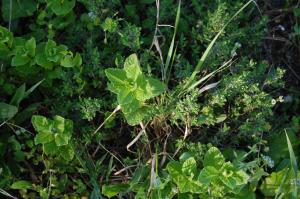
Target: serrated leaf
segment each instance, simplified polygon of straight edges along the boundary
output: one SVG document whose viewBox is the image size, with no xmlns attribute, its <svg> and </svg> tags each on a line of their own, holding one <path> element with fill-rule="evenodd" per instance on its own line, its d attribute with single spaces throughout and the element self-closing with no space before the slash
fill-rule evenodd
<svg viewBox="0 0 300 199">
<path fill-rule="evenodd" d="M 217 169 L 220 169 L 225 162 L 225 158 L 224 157 L 221 153 L 218 148 L 214 147 L 211 147 L 207 152 L 205 155 L 204 160 L 204 167 L 209 166 L 211 166 Z"/>
</svg>

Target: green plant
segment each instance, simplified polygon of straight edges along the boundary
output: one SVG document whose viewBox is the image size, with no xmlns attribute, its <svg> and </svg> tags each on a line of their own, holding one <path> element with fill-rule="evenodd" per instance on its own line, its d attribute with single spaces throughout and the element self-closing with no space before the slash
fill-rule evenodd
<svg viewBox="0 0 300 199">
<path fill-rule="evenodd" d="M 111 68 L 105 70 L 106 75 L 110 81 L 108 88 L 113 93 L 117 94 L 117 99 L 123 113 L 127 121 L 131 125 L 136 125 L 143 121 L 143 120 L 147 115 L 147 105 L 145 104 L 146 100 L 153 98 L 165 91 L 165 85 L 158 80 L 151 77 L 147 77 L 142 73 L 138 59 L 136 54 L 133 54 L 126 59 L 124 65 L 124 69 L 117 69 Z"/>
<path fill-rule="evenodd" d="M 45 117 L 36 115 L 32 117 L 32 123 L 35 129 L 39 133 L 35 137 L 34 141 L 36 145 L 38 144 L 42 144 L 44 153 L 47 155 L 56 156 L 65 160 L 68 161 L 72 160 L 74 156 L 74 150 L 71 141 L 72 136 L 73 132 L 73 122 L 60 116 L 55 116 L 53 120 L 48 119 Z"/>
</svg>

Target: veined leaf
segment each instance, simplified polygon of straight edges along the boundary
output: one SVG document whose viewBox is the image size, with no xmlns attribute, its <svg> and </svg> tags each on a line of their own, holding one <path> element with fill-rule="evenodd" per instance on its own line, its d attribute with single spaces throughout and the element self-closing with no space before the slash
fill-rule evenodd
<svg viewBox="0 0 300 199">
<path fill-rule="evenodd" d="M 220 169 L 223 165 L 225 163 L 225 159 L 223 155 L 221 153 L 218 148 L 214 147 L 211 147 L 207 152 L 205 155 L 204 160 L 204 166 L 211 166 L 217 169 Z"/>
<path fill-rule="evenodd" d="M 132 79 L 130 80 L 136 81 L 137 79 L 142 73 L 140 66 L 139 61 L 136 54 L 132 54 L 126 59 L 124 65 L 124 69 L 126 73 L 127 78 Z"/>
<path fill-rule="evenodd" d="M 18 108 L 15 106 L 2 102 L 0 102 L 0 119 L 3 120 L 9 119 L 15 116 L 18 111 Z"/>
</svg>

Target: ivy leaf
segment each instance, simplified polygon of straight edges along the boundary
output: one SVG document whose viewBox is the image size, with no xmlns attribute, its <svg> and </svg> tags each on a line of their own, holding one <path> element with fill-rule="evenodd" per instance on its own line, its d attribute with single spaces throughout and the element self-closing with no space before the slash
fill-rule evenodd
<svg viewBox="0 0 300 199">
<path fill-rule="evenodd" d="M 48 4 L 52 11 L 57 15 L 65 15 L 72 11 L 73 7 L 74 9 L 75 4 L 75 0 L 50 0 Z"/>
<path fill-rule="evenodd" d="M 132 54 L 126 59 L 124 65 L 124 69 L 126 73 L 127 78 L 132 79 L 130 80 L 136 81 L 138 77 L 142 74 L 142 70 L 141 72 L 139 61 L 136 54 Z"/>
<path fill-rule="evenodd" d="M 220 169 L 225 162 L 225 158 L 224 157 L 219 150 L 219 149 L 215 147 L 211 147 L 207 152 L 205 155 L 203 165 L 204 163 L 204 167 L 211 166 L 217 169 Z"/>
</svg>

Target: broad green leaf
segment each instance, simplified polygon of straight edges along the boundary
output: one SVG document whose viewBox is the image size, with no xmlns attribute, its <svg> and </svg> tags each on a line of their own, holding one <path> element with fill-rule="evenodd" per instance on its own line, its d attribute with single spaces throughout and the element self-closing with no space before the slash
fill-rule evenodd
<svg viewBox="0 0 300 199">
<path fill-rule="evenodd" d="M 294 174 L 292 170 L 293 169 L 286 168 L 282 170 L 279 170 L 281 171 L 271 173 L 262 183 L 260 187 L 261 192 L 267 197 L 274 197 L 278 191 L 281 186 L 281 193 L 285 193 L 286 196 L 292 198 L 292 194 L 294 190 L 294 186 L 292 186 L 291 182 L 293 182 Z M 300 178 L 300 174 L 298 172 L 298 178 Z"/>
<path fill-rule="evenodd" d="M 56 145 L 59 146 L 63 146 L 68 144 L 71 137 L 63 134 L 56 133 L 54 136 Z"/>
<path fill-rule="evenodd" d="M 166 88 L 165 84 L 164 84 L 158 80 L 150 77 L 147 77 L 146 79 L 147 83 L 147 87 L 146 88 L 148 93 L 151 93 L 152 97 L 155 97 L 159 95 L 165 91 L 166 89 Z"/>
<path fill-rule="evenodd" d="M 43 144 L 43 151 L 44 151 L 46 155 L 54 155 L 58 153 L 59 149 L 59 147 L 57 147 L 55 142 L 53 139 L 53 141 Z"/>
<path fill-rule="evenodd" d="M 102 194 L 110 198 L 116 196 L 120 193 L 126 191 L 129 187 L 129 185 L 127 184 L 113 184 L 111 185 L 103 185 L 102 188 Z"/>
<path fill-rule="evenodd" d="M 182 173 L 182 165 L 178 162 L 173 161 L 168 163 L 167 168 L 168 171 L 171 176 L 172 180 L 176 184 L 178 188 L 181 193 L 200 193 L 204 191 L 204 189 L 203 184 L 196 180 L 195 180 L 188 176 Z"/>
<path fill-rule="evenodd" d="M 29 63 L 31 59 L 27 56 L 25 55 L 16 55 L 12 58 L 11 65 L 14 66 L 21 66 L 25 65 Z"/>
<path fill-rule="evenodd" d="M 223 165 L 220 179 L 224 184 L 225 185 L 232 190 L 237 191 L 239 191 L 238 188 L 243 188 L 238 186 L 241 186 L 247 184 L 249 178 L 247 174 L 245 172 L 241 171 L 239 171 L 235 168 L 234 168 L 232 164 L 228 162 L 227 162 Z"/>
<path fill-rule="evenodd" d="M 126 72 L 124 70 L 118 69 L 108 68 L 110 69 L 106 69 L 105 72 L 107 77 L 110 81 L 111 82 L 111 86 L 108 88 L 111 88 L 111 91 L 117 94 L 123 89 L 124 89 L 124 86 L 128 85 L 128 82 L 126 80 Z"/>
<path fill-rule="evenodd" d="M 145 101 L 152 98 L 157 96 L 162 93 L 166 90 L 166 86 L 161 82 L 160 81 L 150 77 L 145 77 L 141 75 L 137 80 L 137 89 L 134 91 L 135 93 L 136 98 L 141 101 Z"/>
<path fill-rule="evenodd" d="M 126 59 L 124 65 L 124 69 L 126 73 L 127 78 L 132 79 L 130 80 L 136 81 L 137 79 L 142 73 L 140 66 L 139 61 L 136 54 L 132 54 Z"/>
<path fill-rule="evenodd" d="M 137 101 L 134 97 L 133 93 L 128 89 L 126 88 L 122 89 L 124 90 L 120 90 L 120 91 L 117 97 L 118 97 L 118 102 L 121 106 L 125 106 L 126 104 L 130 104 L 134 102 L 132 101 Z M 129 111 L 124 111 L 127 112 Z"/>
<path fill-rule="evenodd" d="M 36 44 L 35 38 L 33 38 L 29 39 L 27 42 L 26 40 L 25 47 L 28 53 L 31 57 L 34 57 L 35 56 Z"/>
<path fill-rule="evenodd" d="M 34 0 L 2 0 L 2 7 L 1 12 L 2 10 L 2 16 L 4 20 L 8 22 L 10 19 L 10 13 L 11 15 L 11 20 L 14 20 L 23 17 L 32 16 L 37 9 L 37 2 Z M 10 4 L 11 2 L 12 9 L 10 9 Z M 12 10 L 12 12 L 9 11 Z"/>
<path fill-rule="evenodd" d="M 145 117 L 146 113 L 147 112 L 143 109 L 137 109 L 136 111 L 132 112 L 124 113 L 125 118 L 129 125 L 133 126 L 137 125 L 142 122 Z"/>
<path fill-rule="evenodd" d="M 2 102 L 0 102 L 0 120 L 4 120 L 9 119 L 15 116 L 18 111 L 18 108 L 15 106 Z"/>
<path fill-rule="evenodd" d="M 37 115 L 33 115 L 35 116 L 32 116 L 32 122 L 34 129 L 38 132 L 51 132 L 52 125 L 52 121 L 48 120 L 46 117 Z"/>
<path fill-rule="evenodd" d="M 200 173 L 198 177 L 198 180 L 202 183 L 206 185 L 208 185 L 213 181 L 219 178 L 220 177 L 219 174 L 220 176 L 220 171 L 215 168 L 211 166 L 207 166 L 203 168 Z"/>
<path fill-rule="evenodd" d="M 182 172 L 193 177 L 195 174 L 197 168 L 197 164 L 195 159 L 193 158 L 195 157 L 191 157 L 189 158 L 183 162 L 182 168 Z"/>
<path fill-rule="evenodd" d="M 81 54 L 76 53 L 76 55 L 77 56 L 73 57 L 73 54 L 71 53 L 67 55 L 61 60 L 60 65 L 67 68 L 75 67 L 76 66 L 80 66 L 82 63 L 82 59 L 80 55 Z"/>
<path fill-rule="evenodd" d="M 49 131 L 42 131 L 40 132 L 35 136 L 34 141 L 36 145 L 39 144 L 43 144 L 51 142 L 54 138 L 54 135 Z"/>
<path fill-rule="evenodd" d="M 62 146 L 59 148 L 60 156 L 67 161 L 71 161 L 74 157 L 74 153 L 75 155 L 73 148 L 69 145 L 65 145 L 63 146 Z"/>
<path fill-rule="evenodd" d="M 117 31 L 118 27 L 118 21 L 111 18 L 106 18 L 103 24 L 101 25 L 104 31 L 108 31 L 109 33 L 113 33 Z"/>
<path fill-rule="evenodd" d="M 19 189 L 24 190 L 33 188 L 32 187 L 32 183 L 31 183 L 27 181 L 22 180 L 14 182 L 11 186 L 12 189 Z"/>
<path fill-rule="evenodd" d="M 225 158 L 224 157 L 221 153 L 218 148 L 214 147 L 211 147 L 207 152 L 205 155 L 203 165 L 204 163 L 204 167 L 209 166 L 215 167 L 216 169 L 220 169 L 225 162 Z"/>
<path fill-rule="evenodd" d="M 51 40 L 48 40 L 45 46 L 45 54 L 47 58 L 48 61 L 57 62 L 62 61 L 60 60 L 64 57 L 62 56 L 67 53 L 67 47 L 63 45 L 61 45 L 57 46 L 55 41 Z"/>
<path fill-rule="evenodd" d="M 51 70 L 52 70 L 54 65 L 53 62 L 52 62 L 48 60 L 47 59 L 47 58 L 44 52 L 42 52 L 38 53 L 35 57 L 35 61 L 37 64 L 38 65 L 46 69 Z"/>
<path fill-rule="evenodd" d="M 57 15 L 65 15 L 72 11 L 73 7 L 74 9 L 75 3 L 77 1 L 73 0 L 49 0 L 49 2 L 48 4 L 52 11 Z"/>
<path fill-rule="evenodd" d="M 13 35 L 7 28 L 0 26 L 0 46 L 2 47 L 6 47 L 10 48 L 12 46 L 13 40 Z"/>
</svg>

